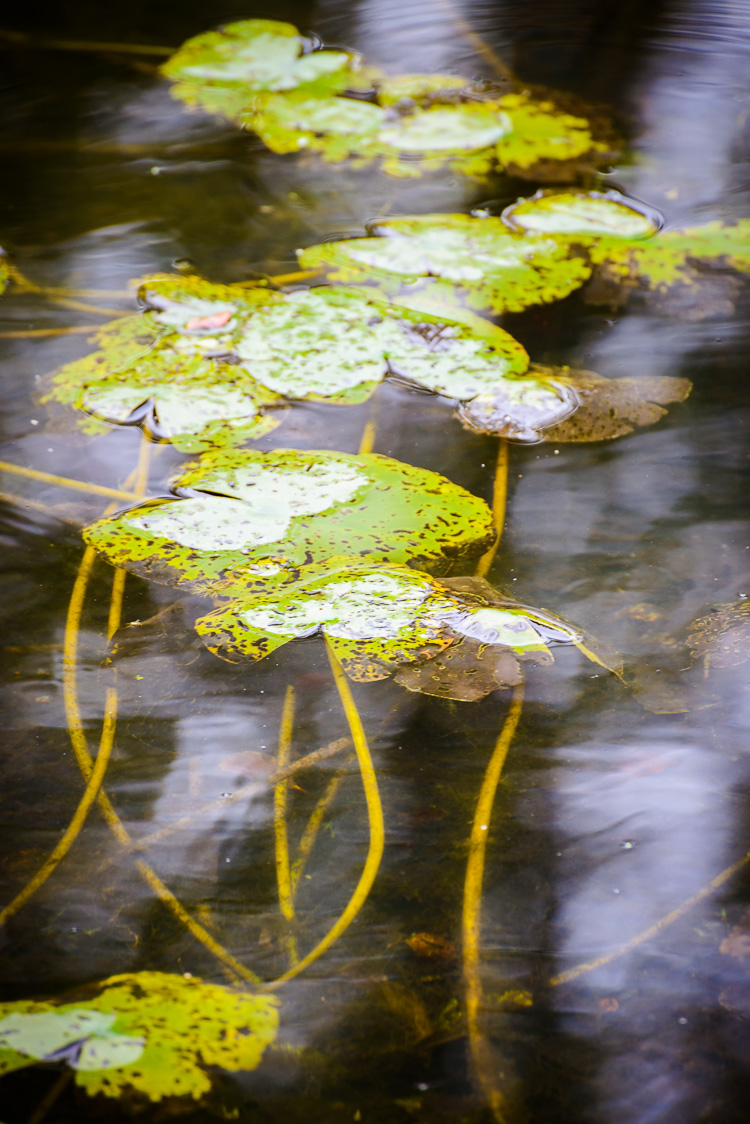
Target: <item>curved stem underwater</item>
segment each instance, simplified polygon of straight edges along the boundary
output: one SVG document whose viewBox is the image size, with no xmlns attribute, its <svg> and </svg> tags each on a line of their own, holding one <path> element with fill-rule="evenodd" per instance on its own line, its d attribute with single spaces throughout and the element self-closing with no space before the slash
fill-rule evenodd
<svg viewBox="0 0 750 1124">
<path fill-rule="evenodd" d="M 498 1070 L 487 1035 L 480 1025 L 479 1018 L 483 996 L 479 962 L 480 946 L 482 890 L 487 842 L 493 803 L 502 770 L 522 712 L 524 687 L 523 682 L 514 688 L 511 704 L 485 773 L 476 807 L 470 840 L 464 890 L 462 918 L 462 968 L 465 991 L 469 1043 L 475 1070 L 495 1120 L 500 1123 L 506 1120 L 507 1101 L 502 1089 L 504 1074 Z"/>
<path fill-rule="evenodd" d="M 484 578 L 489 572 L 499 547 L 503 533 L 507 503 L 509 460 L 509 445 L 506 438 L 500 438 L 498 448 L 494 479 L 492 508 L 494 521 L 496 529 L 496 537 L 495 541 L 488 551 L 480 558 L 475 571 L 476 576 Z"/>
<path fill-rule="evenodd" d="M 367 858 L 358 883 L 344 911 L 318 945 L 300 961 L 266 987 L 274 989 L 300 973 L 321 956 L 345 931 L 356 917 L 367 898 L 378 871 L 384 848 L 384 822 L 376 775 L 361 720 L 344 672 L 336 654 L 326 641 L 328 655 L 335 683 L 348 722 L 358 761 L 366 800 L 370 836 Z"/>
</svg>

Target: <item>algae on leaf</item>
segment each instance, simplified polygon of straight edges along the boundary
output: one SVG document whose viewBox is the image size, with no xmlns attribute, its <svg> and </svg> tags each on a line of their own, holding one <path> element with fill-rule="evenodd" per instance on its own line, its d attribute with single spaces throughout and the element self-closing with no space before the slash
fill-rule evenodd
<svg viewBox="0 0 750 1124">
<path fill-rule="evenodd" d="M 96 522 L 84 532 L 85 538 L 113 563 L 159 581 L 201 591 L 235 594 L 236 589 L 277 587 L 296 577 L 303 566 L 327 562 L 333 555 L 441 567 L 457 556 L 476 556 L 493 541 L 492 518 L 486 503 L 438 474 L 374 454 L 352 455 L 341 453 L 280 450 L 265 454 L 253 451 L 218 451 L 204 455 L 177 479 L 174 487 L 182 498 L 150 501 Z"/>
<path fill-rule="evenodd" d="M 376 283 L 379 278 L 404 284 L 432 276 L 462 289 L 471 308 L 491 309 L 496 313 L 521 311 L 532 305 L 555 301 L 566 297 L 588 279 L 592 269 L 583 255 L 565 241 L 546 235 L 526 235 L 513 232 L 498 218 L 452 214 L 435 214 L 386 220 L 370 225 L 371 237 L 350 239 L 308 247 L 297 255 L 303 268 L 329 268 L 333 279 Z"/>
<path fill-rule="evenodd" d="M 490 586 L 490 600 L 473 590 L 469 594 L 452 588 L 451 584 L 403 566 L 359 564 L 334 560 L 309 572 L 278 595 L 259 593 L 246 595 L 196 621 L 196 630 L 210 649 L 225 658 L 259 660 L 289 641 L 323 633 L 350 677 L 357 681 L 375 681 L 397 673 L 397 682 L 409 689 L 467 701 L 519 680 L 518 660 L 531 659 L 545 664 L 552 661 L 547 642 L 577 643 L 582 635 L 564 622 L 509 601 L 499 603 Z M 460 656 L 451 662 L 453 647 Z M 437 674 L 435 659 L 441 660 Z"/>
<path fill-rule="evenodd" d="M 255 995 L 177 975 L 149 971 L 113 976 L 98 985 L 95 997 L 72 1003 L 22 1001 L 0 1004 L 0 1075 L 39 1062 L 64 1062 L 75 1071 L 75 1082 L 89 1094 L 116 1097 L 132 1091 L 152 1101 L 181 1096 L 198 1099 L 210 1090 L 211 1082 L 206 1070 L 214 1067 L 231 1071 L 256 1069 L 266 1048 L 275 1040 L 278 1029 L 278 1000 L 268 995 Z"/>
<path fill-rule="evenodd" d="M 465 428 L 481 433 L 503 436 L 522 441 L 564 443 L 608 440 L 630 434 L 637 428 L 655 423 L 667 413 L 665 406 L 686 400 L 693 386 L 687 379 L 668 376 L 647 376 L 610 379 L 590 372 L 533 365 L 524 376 L 516 380 L 505 380 L 496 388 L 460 405 L 457 414 Z M 508 387 L 515 388 L 513 398 L 509 396 Z"/>
</svg>

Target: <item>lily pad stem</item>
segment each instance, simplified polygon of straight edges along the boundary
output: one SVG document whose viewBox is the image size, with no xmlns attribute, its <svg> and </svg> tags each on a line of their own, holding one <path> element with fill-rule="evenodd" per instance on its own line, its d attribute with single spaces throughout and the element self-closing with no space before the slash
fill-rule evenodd
<svg viewBox="0 0 750 1124">
<path fill-rule="evenodd" d="M 357 886 L 344 911 L 318 945 L 297 964 L 268 985 L 268 989 L 274 989 L 298 975 L 324 953 L 343 933 L 356 917 L 367 898 L 378 871 L 384 848 L 384 822 L 376 775 L 361 720 L 344 672 L 334 650 L 327 644 L 328 656 L 339 696 L 348 722 L 358 761 L 366 800 L 370 838 L 367 858 Z"/>
<path fill-rule="evenodd" d="M 277 782 L 274 791 L 274 825 L 275 857 L 279 903 L 282 915 L 290 928 L 295 921 L 294 892 L 291 880 L 287 825 L 288 779 L 284 778 Z M 282 714 L 277 757 L 279 770 L 289 765 L 291 750 L 295 705 L 295 692 L 290 684 L 286 689 Z M 293 966 L 299 961 L 293 932 L 288 931 L 285 940 L 289 962 Z"/>
<path fill-rule="evenodd" d="M 29 478 L 94 495 L 110 497 L 130 501 L 143 498 L 135 492 L 98 485 L 72 479 L 17 465 L 10 462 L 0 461 L 0 471 Z"/>
<path fill-rule="evenodd" d="M 499 441 L 493 488 L 493 501 L 492 505 L 493 517 L 496 529 L 496 537 L 495 541 L 488 551 L 480 558 L 476 568 L 476 576 L 485 578 L 491 567 L 499 547 L 503 532 L 507 502 L 509 458 L 508 440 L 502 437 Z"/>
<path fill-rule="evenodd" d="M 497 1059 L 493 1057 L 487 1036 L 479 1024 L 479 1016 L 483 996 L 479 961 L 480 947 L 482 888 L 488 835 L 493 803 L 502 770 L 522 712 L 524 686 L 523 682 L 514 688 L 511 704 L 485 773 L 477 803 L 470 839 L 464 890 L 462 918 L 462 968 L 466 999 L 466 1012 L 470 1050 L 477 1075 L 495 1120 L 500 1124 L 507 1120 L 507 1101 L 502 1089 L 504 1074 L 497 1068 Z"/>
</svg>

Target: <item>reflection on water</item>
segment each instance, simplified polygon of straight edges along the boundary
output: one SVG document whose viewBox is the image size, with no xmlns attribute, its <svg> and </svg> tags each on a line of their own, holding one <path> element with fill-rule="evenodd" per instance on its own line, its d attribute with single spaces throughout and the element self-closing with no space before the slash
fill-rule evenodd
<svg viewBox="0 0 750 1124">
<path fill-rule="evenodd" d="M 514 448 L 507 530 L 491 576 L 519 599 L 557 611 L 610 642 L 627 660 L 627 687 L 568 649 L 529 678 L 524 715 L 495 800 L 486 872 L 482 940 L 483 1011 L 497 1069 L 512 1075 L 511 1098 L 536 1121 L 612 1124 L 741 1124 L 750 1042 L 750 928 L 744 867 L 710 890 L 711 880 L 747 853 L 747 669 L 692 664 L 683 631 L 711 605 L 749 594 L 747 514 L 747 306 L 723 289 L 719 316 L 685 324 L 635 303 L 623 313 L 593 311 L 578 298 L 507 320 L 536 361 L 580 366 L 609 375 L 672 375 L 692 378 L 696 391 L 657 427 L 610 445 Z M 480 185 L 441 174 L 406 182 L 366 170 L 273 156 L 223 123 L 185 111 L 146 67 L 98 54 L 5 49 L 1 146 L 11 160 L 0 184 L 4 243 L 20 270 L 39 284 L 106 291 L 105 307 L 131 310 L 130 281 L 186 258 L 217 281 L 291 268 L 295 249 L 335 234 L 358 233 L 373 215 L 469 209 L 491 197 L 503 203 L 529 188 L 506 180 Z M 386 852 L 372 896 L 344 938 L 284 991 L 280 1046 L 255 1074 L 241 1075 L 193 1119 L 369 1121 L 489 1121 L 469 1060 L 459 959 L 461 889 L 476 793 L 508 703 L 502 692 L 472 707 L 408 695 L 386 681 L 356 690 L 375 759 L 386 816 Z M 202 5 L 96 12 L 96 29 L 84 4 L 45 16 L 48 36 L 177 44 L 215 19 L 285 17 L 333 42 L 353 46 L 390 71 L 448 70 L 492 79 L 494 71 L 455 21 L 464 18 L 523 79 L 610 101 L 628 133 L 634 155 L 603 178 L 664 211 L 668 226 L 749 215 L 750 18 L 742 3 L 619 4 L 360 1 L 241 6 L 231 1 L 212 16 Z M 314 643 L 294 645 L 252 669 L 224 665 L 201 648 L 191 625 L 207 602 L 176 596 L 174 591 L 128 578 L 124 620 L 149 622 L 118 637 L 119 726 L 106 788 L 134 840 L 158 833 L 148 859 L 208 932 L 265 979 L 285 970 L 285 936 L 277 900 L 271 789 L 285 686 L 297 690 L 293 754 L 307 754 L 348 734 L 322 649 Z M 63 629 L 82 548 L 77 526 L 101 514 L 106 500 L 5 474 L 1 487 L 38 505 L 2 504 L 3 743 L 0 819 L 4 843 L 1 903 L 9 901 L 57 842 L 82 791 L 67 736 L 62 696 Z M 164 911 L 97 813 L 70 856 L 1 934 L 3 990 L 9 999 L 48 995 L 121 971 L 181 971 L 226 983 L 221 967 Z M 80 435 L 62 411 L 49 416 L 35 395 L 48 371 L 85 352 L 85 335 L 0 339 L 3 352 L 3 460 L 121 488 L 138 454 L 137 432 Z M 295 846 L 316 803 L 336 777 L 336 789 L 299 883 L 297 941 L 309 950 L 340 915 L 359 876 L 368 844 L 361 784 L 346 747 L 292 781 L 290 835 Z M 495 445 L 454 428 L 446 444 L 447 404 L 385 385 L 378 393 L 376 450 L 439 471 L 489 497 Z M 105 639 L 112 573 L 95 566 L 79 641 L 78 687 L 84 730 L 95 749 L 112 672 Z M 300 406 L 262 446 L 357 449 L 368 410 Z M 110 318 L 19 292 L 3 297 L 1 332 L 90 325 Z M 56 1073 L 4 1078 L 0 1114 L 7 1124 L 28 1120 Z M 163 495 L 181 457 L 164 446 L 154 455 L 150 492 Z M 90 1119 L 99 1110 L 66 1091 L 48 1120 Z M 693 908 L 671 914 L 708 886 Z M 654 930 L 620 956 L 622 944 Z"/>
</svg>

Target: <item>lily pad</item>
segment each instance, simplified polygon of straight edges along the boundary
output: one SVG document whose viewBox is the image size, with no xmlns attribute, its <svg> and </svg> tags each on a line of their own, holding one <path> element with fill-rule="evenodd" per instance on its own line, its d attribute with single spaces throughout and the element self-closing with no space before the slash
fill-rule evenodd
<svg viewBox="0 0 750 1124">
<path fill-rule="evenodd" d="M 560 621 L 509 602 L 499 608 L 475 594 L 469 597 L 451 590 L 450 585 L 403 566 L 332 565 L 322 574 L 303 578 L 278 595 L 256 594 L 239 598 L 229 606 L 219 608 L 196 622 L 197 631 L 211 650 L 229 660 L 258 660 L 290 641 L 320 634 L 327 638 L 349 676 L 358 682 L 384 679 L 408 664 L 410 672 L 397 680 L 410 689 L 455 698 L 478 698 L 501 685 L 517 681 L 519 659 L 552 662 L 547 642 L 574 643 L 582 638 L 576 630 Z M 432 659 L 449 659 L 451 645 L 462 650 L 447 672 L 441 664 L 440 690 L 435 687 Z M 482 664 L 487 647 L 505 655 L 505 660 L 488 658 L 494 673 L 488 676 Z M 431 664 L 424 674 L 411 665 Z"/>
<path fill-rule="evenodd" d="M 155 439 L 171 441 L 181 451 L 196 452 L 214 445 L 235 445 L 268 432 L 278 424 L 278 416 L 265 413 L 266 408 L 283 405 L 281 398 L 254 382 L 243 368 L 206 357 L 215 348 L 224 353 L 232 341 L 221 341 L 198 328 L 192 339 L 156 321 L 152 316 L 124 317 L 103 327 L 92 338 L 99 348 L 91 354 L 64 366 L 52 379 L 52 388 L 43 401 L 53 400 L 77 406 L 99 422 L 142 425 Z"/>
<path fill-rule="evenodd" d="M 0 1074 L 40 1062 L 66 1062 L 75 1072 L 75 1082 L 90 1094 L 117 1097 L 130 1090 L 153 1101 L 179 1096 L 199 1099 L 212 1087 L 206 1069 L 216 1067 L 231 1071 L 256 1069 L 265 1050 L 276 1038 L 278 1027 L 278 1000 L 271 996 L 252 995 L 191 978 L 157 972 L 144 972 L 112 976 L 98 985 L 96 997 L 74 1003 L 22 1001 L 0 1005 Z"/>
<path fill-rule="evenodd" d="M 498 218 L 469 216 L 461 214 L 434 214 L 393 219 L 373 224 L 370 228 L 375 237 L 350 239 L 313 246 L 298 253 L 302 268 L 330 269 L 332 279 L 361 281 L 380 276 L 403 283 L 412 283 L 421 278 L 438 278 L 464 290 L 467 302 L 474 308 L 491 309 L 496 313 L 520 311 L 532 305 L 562 299 L 581 286 L 590 276 L 591 268 L 583 255 L 552 236 L 520 234 L 512 231 Z"/>
<path fill-rule="evenodd" d="M 541 191 L 506 208 L 502 214 L 503 221 L 512 229 L 528 233 L 559 235 L 566 237 L 579 235 L 631 241 L 650 238 L 659 231 L 661 224 L 657 215 L 615 191 L 604 192 L 557 192 Z"/>
<path fill-rule="evenodd" d="M 742 219 L 733 224 L 714 222 L 681 230 L 665 230 L 647 243 L 615 246 L 606 242 L 590 250 L 591 259 L 598 267 L 591 284 L 584 295 L 588 303 L 623 306 L 634 292 L 639 292 L 657 309 L 692 320 L 697 320 L 712 316 L 726 316 L 731 312 L 742 277 L 750 274 L 750 219 Z"/>
<path fill-rule="evenodd" d="M 612 439 L 632 433 L 636 428 L 653 424 L 666 414 L 665 406 L 685 400 L 693 387 L 689 380 L 667 376 L 608 378 L 586 371 L 572 371 L 566 367 L 552 367 L 531 366 L 526 376 L 512 382 L 507 379 L 495 390 L 478 396 L 458 408 L 458 415 L 464 427 L 475 432 L 504 436 L 526 442 L 541 441 L 557 443 L 588 442 Z M 554 411 L 563 409 L 568 404 L 567 416 L 555 418 Z M 518 386 L 515 399 L 509 397 L 508 385 Z"/>
<path fill-rule="evenodd" d="M 290 91 L 303 89 L 319 96 L 355 86 L 359 57 L 353 52 L 319 50 L 310 52 L 308 43 L 291 24 L 272 20 L 250 19 L 229 24 L 218 30 L 200 34 L 187 41 L 162 67 L 162 73 L 174 83 L 172 95 L 190 105 L 226 113 L 232 118 L 250 103 L 254 93 L 261 91 Z"/>
<path fill-rule="evenodd" d="M 714 606 L 708 616 L 695 620 L 689 628 L 688 637 L 689 648 L 694 659 L 705 659 L 706 670 L 710 667 L 728 668 L 739 666 L 750 660 L 750 602 L 744 599 Z"/>
<path fill-rule="evenodd" d="M 235 588 L 264 588 L 295 578 L 302 566 L 327 562 L 333 555 L 441 567 L 454 557 L 479 555 L 493 539 L 491 512 L 484 502 L 438 474 L 371 453 L 357 456 L 340 453 L 280 450 L 272 453 L 227 450 L 206 454 L 177 479 L 174 487 L 182 498 L 150 501 L 93 524 L 84 533 L 85 539 L 106 555 L 111 562 L 158 581 L 202 591 L 234 593 Z"/>
</svg>

